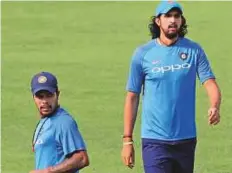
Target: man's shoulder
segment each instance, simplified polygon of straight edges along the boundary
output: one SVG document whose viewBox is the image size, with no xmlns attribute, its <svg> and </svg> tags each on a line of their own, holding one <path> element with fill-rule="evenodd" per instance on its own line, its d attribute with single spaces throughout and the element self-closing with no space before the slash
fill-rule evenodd
<svg viewBox="0 0 232 173">
<path fill-rule="evenodd" d="M 189 47 L 199 49 L 201 49 L 201 45 L 197 42 L 192 40 L 193 39 L 187 38 L 182 38 L 181 41 L 182 44 Z"/>
<path fill-rule="evenodd" d="M 137 47 L 136 48 L 134 52 L 134 56 L 136 57 L 140 57 L 140 58 L 144 57 L 147 52 L 156 46 L 155 41 L 153 40 L 151 40 L 147 42 L 143 44 L 142 44 Z"/>
<path fill-rule="evenodd" d="M 146 52 L 150 50 L 151 49 L 156 46 L 155 41 L 153 40 L 149 40 L 151 41 L 147 41 L 146 43 L 140 45 L 135 49 L 141 52 Z"/>
<path fill-rule="evenodd" d="M 74 123 L 76 123 L 76 122 L 72 116 L 72 115 L 69 114 L 68 111 L 64 110 L 66 109 L 60 108 L 59 109 L 57 113 L 55 117 L 54 115 L 54 120 L 57 125 L 65 124 L 66 125 Z"/>
</svg>

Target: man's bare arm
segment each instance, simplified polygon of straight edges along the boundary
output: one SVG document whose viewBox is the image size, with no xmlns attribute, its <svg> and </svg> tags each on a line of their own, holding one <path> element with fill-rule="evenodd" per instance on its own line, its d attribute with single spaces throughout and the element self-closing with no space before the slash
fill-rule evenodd
<svg viewBox="0 0 232 173">
<path fill-rule="evenodd" d="M 220 113 L 221 97 L 221 93 L 219 88 L 215 80 L 213 79 L 209 79 L 203 84 L 207 92 L 210 102 L 210 107 L 208 111 L 208 123 L 211 125 L 217 125 L 220 121 Z"/>
<path fill-rule="evenodd" d="M 89 165 L 89 161 L 88 156 L 86 151 L 79 151 L 75 153 L 70 157 L 65 160 L 61 163 L 59 164 L 48 168 L 48 172 L 51 173 L 73 173 L 73 169 L 74 170 L 78 169 L 79 170 Z"/>
<path fill-rule="evenodd" d="M 137 93 L 129 92 L 128 92 L 126 97 L 124 111 L 124 135 L 127 136 L 132 136 L 135 123 L 137 115 L 138 108 L 139 104 L 139 95 Z"/>
<path fill-rule="evenodd" d="M 204 82 L 203 86 L 204 86 L 207 92 L 210 102 L 210 106 L 211 108 L 215 108 L 220 109 L 221 99 L 221 93 L 218 85 L 216 81 L 214 80 L 216 79 L 209 79 L 205 82 Z"/>
</svg>

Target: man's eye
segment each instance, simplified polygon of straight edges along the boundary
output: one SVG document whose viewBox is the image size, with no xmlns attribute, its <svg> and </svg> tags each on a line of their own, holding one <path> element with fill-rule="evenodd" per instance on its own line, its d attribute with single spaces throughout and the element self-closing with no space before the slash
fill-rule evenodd
<svg viewBox="0 0 232 173">
<path fill-rule="evenodd" d="M 44 97 L 40 95 L 36 95 L 36 96 L 38 99 L 42 99 Z"/>
<path fill-rule="evenodd" d="M 175 14 L 174 17 L 176 18 L 180 18 L 180 14 Z"/>
</svg>

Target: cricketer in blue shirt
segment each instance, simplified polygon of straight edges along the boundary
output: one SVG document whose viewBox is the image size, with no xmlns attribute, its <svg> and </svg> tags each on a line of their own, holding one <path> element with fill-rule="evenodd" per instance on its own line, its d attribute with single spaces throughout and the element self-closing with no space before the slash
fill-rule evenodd
<svg viewBox="0 0 232 173">
<path fill-rule="evenodd" d="M 67 111 L 60 107 L 58 101 L 59 97 L 59 93 L 57 80 L 55 76 L 48 72 L 42 72 L 33 76 L 31 83 L 31 89 L 36 106 L 40 114 L 41 118 L 35 129 L 32 140 L 33 150 L 35 153 L 35 170 L 33 170 L 29 173 L 78 173 L 79 170 L 87 166 L 88 166 L 89 162 L 86 148 L 85 143 L 79 130 L 76 122 L 73 118 Z"/>
<path fill-rule="evenodd" d="M 181 5 L 175 1 L 163 1 L 157 6 L 156 13 L 149 26 L 152 36 L 152 40 L 136 49 L 132 57 L 127 85 L 127 93 L 125 105 L 124 122 L 124 131 L 122 156 L 125 164 L 131 168 L 134 166 L 134 152 L 132 135 L 138 107 L 140 93 L 142 93 L 142 117 L 141 132 L 143 152 L 143 160 L 145 173 L 192 173 L 194 168 L 194 157 L 196 142 L 195 103 L 196 79 L 197 76 L 206 89 L 210 99 L 209 118 L 209 124 L 216 125 L 220 120 L 220 116 L 219 111 L 221 98 L 219 89 L 205 52 L 199 44 L 191 40 L 184 37 L 187 32 L 186 20 L 183 15 L 183 10 Z"/>
</svg>

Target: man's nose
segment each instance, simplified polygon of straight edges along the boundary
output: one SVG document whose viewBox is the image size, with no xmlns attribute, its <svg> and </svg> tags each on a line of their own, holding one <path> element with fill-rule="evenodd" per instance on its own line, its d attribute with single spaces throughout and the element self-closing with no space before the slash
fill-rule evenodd
<svg viewBox="0 0 232 173">
<path fill-rule="evenodd" d="M 47 103 L 47 100 L 44 96 L 41 100 L 42 103 Z"/>
<path fill-rule="evenodd" d="M 172 16 L 171 18 L 170 16 L 170 21 L 172 24 L 176 22 L 174 21 L 176 21 L 174 16 Z"/>
</svg>

